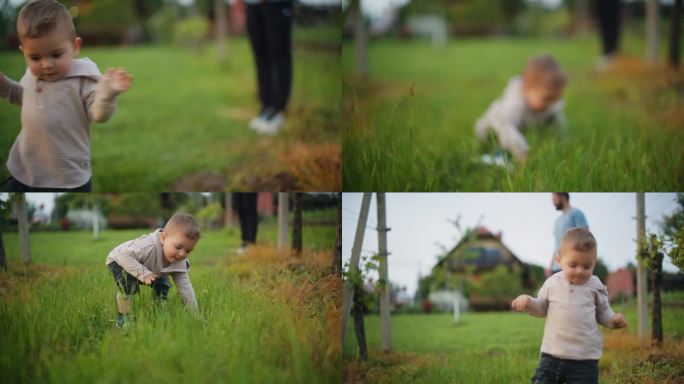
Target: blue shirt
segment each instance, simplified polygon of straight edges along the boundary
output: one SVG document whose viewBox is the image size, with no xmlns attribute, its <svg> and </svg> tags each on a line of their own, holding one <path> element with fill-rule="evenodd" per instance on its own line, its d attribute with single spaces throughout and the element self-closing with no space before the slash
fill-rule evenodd
<svg viewBox="0 0 684 384">
<path fill-rule="evenodd" d="M 572 207 L 555 221 L 554 231 L 555 243 L 551 269 L 554 273 L 562 269 L 555 259 L 559 251 L 560 241 L 567 230 L 576 227 L 581 227 L 588 228 L 587 220 L 581 210 Z"/>
</svg>

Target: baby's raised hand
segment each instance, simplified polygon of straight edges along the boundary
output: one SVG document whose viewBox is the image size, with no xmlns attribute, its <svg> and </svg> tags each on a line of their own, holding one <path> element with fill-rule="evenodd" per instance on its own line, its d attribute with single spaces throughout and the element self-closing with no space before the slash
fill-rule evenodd
<svg viewBox="0 0 684 384">
<path fill-rule="evenodd" d="M 521 312 L 521 311 L 525 311 L 529 306 L 531 302 L 530 297 L 531 296 L 525 295 L 520 295 L 511 303 L 511 307 L 515 310 Z"/>
<path fill-rule="evenodd" d="M 102 82 L 106 89 L 114 95 L 118 95 L 127 91 L 130 89 L 133 79 L 133 77 L 129 74 L 128 74 L 124 68 L 109 68 L 105 73 L 102 78 Z"/>
<path fill-rule="evenodd" d="M 617 313 L 612 316 L 612 322 L 615 328 L 622 328 L 627 326 L 627 322 L 622 314 Z"/>
</svg>

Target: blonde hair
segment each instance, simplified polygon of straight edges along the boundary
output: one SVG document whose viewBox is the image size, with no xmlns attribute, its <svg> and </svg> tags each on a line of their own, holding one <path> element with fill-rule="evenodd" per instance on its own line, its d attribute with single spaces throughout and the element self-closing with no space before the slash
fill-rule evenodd
<svg viewBox="0 0 684 384">
<path fill-rule="evenodd" d="M 39 38 L 59 28 L 72 35 L 72 37 L 76 37 L 76 33 L 74 24 L 71 15 L 64 5 L 55 0 L 32 0 L 22 8 L 18 15 L 17 24 L 17 32 L 20 38 Z"/>
<path fill-rule="evenodd" d="M 595 238 L 591 232 L 587 228 L 579 227 L 575 227 L 566 231 L 560 243 L 559 255 L 562 255 L 567 248 L 582 252 L 586 252 L 595 251 L 597 248 L 597 243 Z"/>
<path fill-rule="evenodd" d="M 564 87 L 567 81 L 567 77 L 560 65 L 551 55 L 543 55 L 532 58 L 528 61 L 523 72 L 523 78 L 526 83 L 531 84 L 548 86 L 556 89 L 560 89 Z"/>
<path fill-rule="evenodd" d="M 199 226 L 193 216 L 187 213 L 177 212 L 169 219 L 164 228 L 167 234 L 171 232 L 180 231 L 188 238 L 194 240 L 199 240 L 200 236 L 200 231 Z"/>
</svg>

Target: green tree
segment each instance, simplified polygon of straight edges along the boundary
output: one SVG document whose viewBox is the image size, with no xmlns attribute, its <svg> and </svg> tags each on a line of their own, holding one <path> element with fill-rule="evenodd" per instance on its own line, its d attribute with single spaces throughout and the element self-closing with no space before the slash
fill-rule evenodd
<svg viewBox="0 0 684 384">
<path fill-rule="evenodd" d="M 652 282 L 653 301 L 652 312 L 652 343 L 657 346 L 662 346 L 663 340 L 661 290 L 662 286 L 662 265 L 664 257 L 668 256 L 671 260 L 680 270 L 684 270 L 684 194 L 679 193 L 677 197 L 678 206 L 673 214 L 665 217 L 661 225 L 661 229 L 660 233 L 652 233 L 642 243 L 642 247 L 639 251 L 638 256 L 647 268 L 653 273 Z"/>
</svg>

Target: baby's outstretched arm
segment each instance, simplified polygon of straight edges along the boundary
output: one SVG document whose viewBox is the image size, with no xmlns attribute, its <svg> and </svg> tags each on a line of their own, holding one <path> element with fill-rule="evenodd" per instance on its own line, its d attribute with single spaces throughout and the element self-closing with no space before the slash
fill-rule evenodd
<svg viewBox="0 0 684 384">
<path fill-rule="evenodd" d="M 22 105 L 23 88 L 19 83 L 15 82 L 10 79 L 6 77 L 2 71 L 0 71 L 0 97 L 6 98 L 9 102 L 18 106 Z"/>
<path fill-rule="evenodd" d="M 116 108 L 116 97 L 121 94 L 129 90 L 133 81 L 133 77 L 123 68 L 110 68 L 105 73 L 99 83 L 95 95 L 94 100 L 90 106 L 89 110 L 92 120 L 96 122 L 105 122 L 111 118 Z"/>
</svg>

